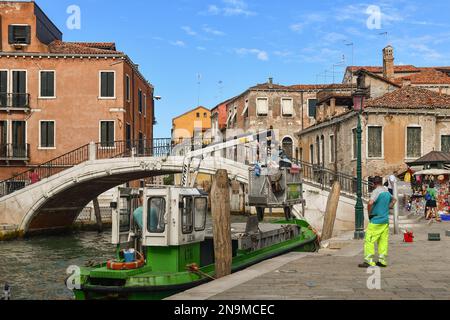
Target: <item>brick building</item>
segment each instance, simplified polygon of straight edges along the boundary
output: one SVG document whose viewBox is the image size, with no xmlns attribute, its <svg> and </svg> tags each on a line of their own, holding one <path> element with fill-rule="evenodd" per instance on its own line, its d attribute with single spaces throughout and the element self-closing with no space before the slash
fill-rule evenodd
<svg viewBox="0 0 450 320">
<path fill-rule="evenodd" d="M 114 43 L 96 43 L 64 42 L 60 31 L 38 6 L 35 2 L 1 1 L 0 6 L 0 175 L 0 180 L 4 179 L 94 141 L 100 143 L 103 148 L 115 148 L 114 141 L 138 140 L 152 139 L 154 118 L 153 86 L 144 78 L 138 67 L 125 53 L 118 51 Z"/>
</svg>

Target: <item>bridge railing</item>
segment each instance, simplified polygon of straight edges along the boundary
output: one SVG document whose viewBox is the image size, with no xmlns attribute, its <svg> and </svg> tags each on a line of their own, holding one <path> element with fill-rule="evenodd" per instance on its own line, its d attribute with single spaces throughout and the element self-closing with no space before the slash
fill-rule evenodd
<svg viewBox="0 0 450 320">
<path fill-rule="evenodd" d="M 323 190 L 331 190 L 334 182 L 337 181 L 341 184 L 341 190 L 345 193 L 356 195 L 357 191 L 357 178 L 353 176 L 331 170 L 318 165 L 313 164 L 301 161 L 293 161 L 298 163 L 303 169 L 304 179 L 317 185 Z M 362 194 L 364 199 L 368 199 L 370 195 L 373 185 L 368 181 L 363 180 L 362 185 L 363 183 Z"/>
<path fill-rule="evenodd" d="M 81 147 L 63 155 L 39 165 L 36 167 L 16 175 L 6 180 L 0 182 L 0 196 L 7 195 L 24 188 L 43 179 L 44 179 L 59 173 L 64 170 L 86 161 L 89 159 L 89 145 L 85 145 Z"/>
<path fill-rule="evenodd" d="M 172 139 L 164 139 L 140 140 L 133 140 L 93 143 L 85 145 L 26 171 L 15 175 L 8 179 L 0 182 L 0 197 L 7 195 L 24 188 L 43 179 L 48 178 L 65 170 L 89 160 L 94 160 L 134 157 L 161 157 L 170 155 L 173 146 Z"/>
</svg>

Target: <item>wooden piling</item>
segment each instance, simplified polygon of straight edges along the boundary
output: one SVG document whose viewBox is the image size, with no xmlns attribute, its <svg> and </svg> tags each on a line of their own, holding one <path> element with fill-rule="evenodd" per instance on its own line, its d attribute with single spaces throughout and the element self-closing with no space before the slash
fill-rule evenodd
<svg viewBox="0 0 450 320">
<path fill-rule="evenodd" d="M 341 190 L 341 185 L 337 180 L 333 185 L 332 189 L 329 195 L 325 215 L 324 220 L 324 224 L 323 226 L 321 240 L 327 240 L 331 239 L 333 234 L 334 228 L 340 196 Z"/>
<path fill-rule="evenodd" d="M 99 203 L 98 198 L 95 198 L 93 201 L 95 216 L 96 217 L 97 231 L 100 233 L 104 232 L 103 231 L 103 225 L 102 220 Z"/>
<path fill-rule="evenodd" d="M 211 190 L 211 207 L 213 222 L 213 232 L 215 256 L 215 264 L 216 278 L 221 278 L 231 274 L 232 256 L 231 222 L 230 205 L 230 194 L 228 178 L 228 174 L 226 170 L 218 170 L 215 175 Z"/>
</svg>

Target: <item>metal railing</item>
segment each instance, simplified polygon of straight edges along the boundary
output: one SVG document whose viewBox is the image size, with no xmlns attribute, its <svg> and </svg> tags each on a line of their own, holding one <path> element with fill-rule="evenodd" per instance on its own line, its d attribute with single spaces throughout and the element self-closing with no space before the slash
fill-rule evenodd
<svg viewBox="0 0 450 320">
<path fill-rule="evenodd" d="M 0 144 L 0 160 L 9 160 L 13 161 L 15 160 L 28 161 L 30 158 L 30 145 L 28 144 Z"/>
<path fill-rule="evenodd" d="M 323 190 L 331 190 L 332 186 L 336 180 L 340 183 L 342 192 L 352 195 L 357 195 L 357 178 L 353 176 L 346 174 L 327 169 L 319 165 L 309 163 L 301 161 L 294 160 L 303 170 L 303 176 L 306 181 L 311 183 L 319 187 Z M 363 180 L 363 186 L 362 191 L 363 199 L 368 199 L 373 186 L 369 181 Z"/>
<path fill-rule="evenodd" d="M 135 157 L 161 157 L 170 155 L 172 150 L 173 144 L 171 139 L 155 139 L 151 140 L 134 140 L 93 143 L 94 150 L 90 150 L 91 144 L 85 145 L 29 170 L 16 175 L 6 180 L 0 182 L 0 197 L 7 195 L 24 188 L 43 179 L 48 178 L 65 170 L 89 160 L 90 159 L 95 159 L 99 160 L 104 159 Z M 6 148 L 0 148 L 0 160 L 2 152 Z M 29 151 L 29 146 L 27 146 L 27 155 Z M 16 149 L 16 155 L 18 155 L 18 149 Z M 95 155 L 91 153 L 95 150 Z"/>
<path fill-rule="evenodd" d="M 0 182 L 0 196 L 7 195 L 24 188 L 43 179 L 47 178 L 88 160 L 89 158 L 89 145 L 85 145 L 81 147 L 63 155 L 24 172 L 16 175 L 6 180 Z"/>
<path fill-rule="evenodd" d="M 30 94 L 26 93 L 0 93 L 0 110 L 3 109 L 28 109 L 30 106 Z"/>
</svg>

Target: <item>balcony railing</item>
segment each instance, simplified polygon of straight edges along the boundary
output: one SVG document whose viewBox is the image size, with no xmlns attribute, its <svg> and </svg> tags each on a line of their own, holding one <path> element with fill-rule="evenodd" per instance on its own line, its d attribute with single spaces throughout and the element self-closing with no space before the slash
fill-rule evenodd
<svg viewBox="0 0 450 320">
<path fill-rule="evenodd" d="M 0 160 L 7 160 L 28 161 L 30 158 L 30 145 L 28 144 L 23 145 L 15 144 L 0 144 Z"/>
<path fill-rule="evenodd" d="M 29 109 L 30 107 L 30 95 L 27 93 L 0 93 L 0 110 L 11 109 Z"/>
</svg>

